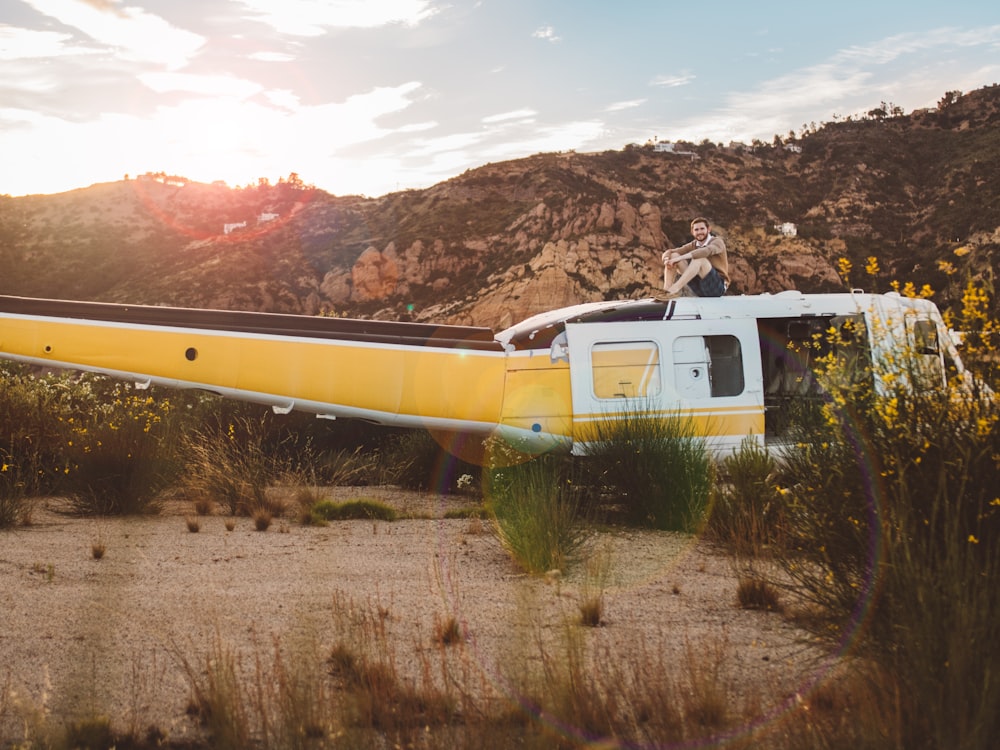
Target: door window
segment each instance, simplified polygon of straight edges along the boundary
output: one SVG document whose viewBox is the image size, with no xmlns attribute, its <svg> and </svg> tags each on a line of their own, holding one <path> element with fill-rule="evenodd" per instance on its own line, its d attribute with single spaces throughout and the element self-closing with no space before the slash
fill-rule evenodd
<svg viewBox="0 0 1000 750">
<path fill-rule="evenodd" d="M 745 383 L 741 347 L 738 337 L 728 335 L 678 337 L 673 344 L 675 379 L 679 395 L 686 398 L 696 398 L 738 396 L 743 392 Z"/>
<path fill-rule="evenodd" d="M 594 396 L 601 399 L 632 399 L 658 396 L 661 391 L 661 376 L 659 348 L 654 341 L 631 341 L 627 342 L 594 342 L 591 352 Z"/>
</svg>

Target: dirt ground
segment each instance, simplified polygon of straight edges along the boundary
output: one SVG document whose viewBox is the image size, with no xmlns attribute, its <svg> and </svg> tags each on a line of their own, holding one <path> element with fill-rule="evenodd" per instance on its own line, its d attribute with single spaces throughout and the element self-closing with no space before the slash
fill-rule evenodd
<svg viewBox="0 0 1000 750">
<path fill-rule="evenodd" d="M 0 533 L 0 738 L 9 743 L 23 735 L 25 716 L 56 718 L 98 713 L 110 716 L 123 732 L 155 725 L 170 739 L 198 736 L 197 722 L 187 713 L 193 691 L 183 664 L 200 669 L 219 644 L 245 657 L 295 643 L 325 655 L 342 638 L 352 609 L 380 612 L 403 673 L 419 673 L 441 624 L 453 617 L 461 626 L 464 652 L 484 689 L 498 686 L 517 649 L 559 648 L 569 623 L 579 621 L 579 603 L 602 589 L 604 607 L 601 627 L 575 629 L 589 646 L 604 653 L 627 655 L 641 645 L 676 665 L 700 653 L 723 652 L 726 675 L 740 690 L 758 695 L 761 721 L 770 721 L 795 695 L 822 680 L 830 666 L 802 644 L 803 635 L 780 614 L 740 609 L 736 602 L 737 577 L 731 560 L 697 539 L 673 533 L 617 530 L 600 532 L 593 546 L 608 561 L 603 584 L 582 565 L 564 575 L 530 576 L 520 573 L 482 520 L 444 519 L 446 511 L 470 506 L 470 498 L 379 488 L 329 488 L 332 500 L 375 498 L 417 517 L 406 521 L 335 521 L 324 527 L 301 525 L 296 519 L 278 520 L 265 532 L 255 531 L 252 520 L 240 517 L 230 532 L 222 515 L 201 516 L 197 534 L 187 529 L 194 510 L 181 502 L 168 504 L 159 516 L 117 519 L 81 518 L 59 513 L 57 500 L 41 503 L 31 525 Z M 104 545 L 104 557 L 95 560 L 93 545 Z"/>
</svg>

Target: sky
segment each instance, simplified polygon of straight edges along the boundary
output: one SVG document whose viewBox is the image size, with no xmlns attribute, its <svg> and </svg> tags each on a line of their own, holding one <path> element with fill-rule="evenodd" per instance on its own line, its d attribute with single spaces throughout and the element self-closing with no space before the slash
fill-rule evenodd
<svg viewBox="0 0 1000 750">
<path fill-rule="evenodd" d="M 234 188 L 297 173 L 303 181 L 337 195 L 379 196 L 402 189 L 427 187 L 476 167 L 544 152 L 598 152 L 651 141 L 749 142 L 866 112 L 885 102 L 907 111 L 935 105 L 947 91 L 969 91 L 1000 81 L 1000 11 L 993 0 L 841 0 L 835 3 L 594 0 L 1 0 L 0 5 L 0 195 L 56 193 L 154 171 L 204 182 L 223 181 Z"/>
</svg>

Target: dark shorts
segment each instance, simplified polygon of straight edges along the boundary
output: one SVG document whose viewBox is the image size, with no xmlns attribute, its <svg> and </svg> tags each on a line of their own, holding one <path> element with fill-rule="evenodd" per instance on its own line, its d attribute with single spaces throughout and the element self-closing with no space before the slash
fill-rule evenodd
<svg viewBox="0 0 1000 750">
<path fill-rule="evenodd" d="M 714 267 L 703 277 L 696 277 L 688 282 L 688 287 L 699 297 L 720 297 L 724 295 L 726 291 L 726 286 L 722 278 Z"/>
</svg>

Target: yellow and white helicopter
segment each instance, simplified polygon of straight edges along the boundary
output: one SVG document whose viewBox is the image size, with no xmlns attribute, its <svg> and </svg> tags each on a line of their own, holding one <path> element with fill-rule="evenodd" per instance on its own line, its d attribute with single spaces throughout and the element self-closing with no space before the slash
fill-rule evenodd
<svg viewBox="0 0 1000 750">
<path fill-rule="evenodd" d="M 913 346 L 944 377 L 946 363 L 961 363 L 937 308 L 929 301 L 888 294 L 806 294 L 790 291 L 769 295 L 590 302 L 544 313 L 496 333 L 489 328 L 53 300 L 0 296 L 0 357 L 37 365 L 103 373 L 145 385 L 202 389 L 237 399 L 269 405 L 278 413 L 301 410 L 327 418 L 355 418 L 381 424 L 451 433 L 497 435 L 522 452 L 584 451 L 589 426 L 641 404 L 652 413 L 689 417 L 714 451 L 725 454 L 750 435 L 763 442 L 779 438 L 788 404 L 814 393 L 817 387 L 809 372 L 812 347 L 799 345 L 850 320 L 854 331 L 865 331 L 858 343 L 867 356 L 878 357 L 897 346 Z"/>
</svg>

